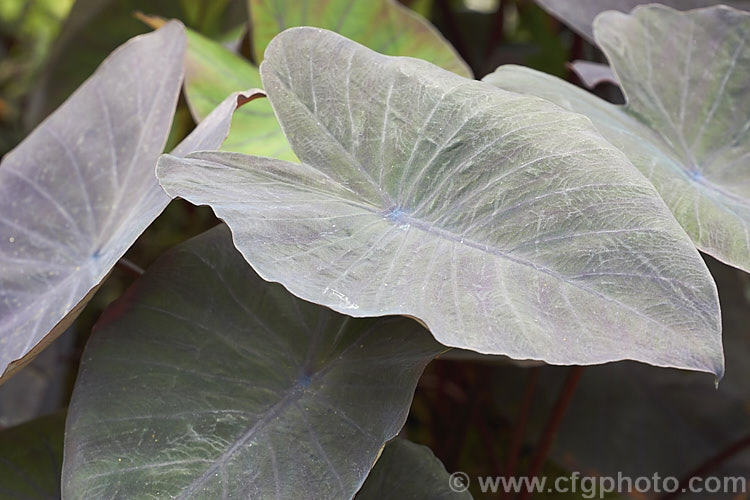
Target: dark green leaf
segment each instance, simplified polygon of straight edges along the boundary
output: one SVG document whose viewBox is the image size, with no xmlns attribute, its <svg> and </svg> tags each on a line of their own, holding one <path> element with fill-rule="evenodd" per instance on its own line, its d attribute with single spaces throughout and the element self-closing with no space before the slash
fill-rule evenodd
<svg viewBox="0 0 750 500">
<path fill-rule="evenodd" d="M 403 439 L 395 439 L 387 444 L 356 498 L 358 500 L 380 500 L 392 498 L 402 500 L 447 500 L 472 499 L 468 491 L 459 492 L 453 491 L 450 486 L 450 476 L 441 462 L 436 458 L 428 447 L 416 444 Z"/>
<path fill-rule="evenodd" d="M 63 490 L 68 498 L 138 498 L 152 495 L 182 498 L 205 497 L 237 498 L 349 498 L 359 489 L 384 443 L 398 432 L 405 420 L 418 377 L 426 363 L 441 349 L 417 323 L 405 318 L 353 319 L 297 299 L 279 285 L 265 283 L 253 273 L 233 246 L 227 229 L 222 225 L 166 253 L 101 319 L 86 349 L 71 405 L 67 431 Z"/>
<path fill-rule="evenodd" d="M 65 424 L 65 412 L 61 412 L 38 418 L 26 423 L 0 431 L 0 498 L 8 499 L 49 500 L 60 498 L 60 476 L 63 457 L 63 436 Z"/>
</svg>

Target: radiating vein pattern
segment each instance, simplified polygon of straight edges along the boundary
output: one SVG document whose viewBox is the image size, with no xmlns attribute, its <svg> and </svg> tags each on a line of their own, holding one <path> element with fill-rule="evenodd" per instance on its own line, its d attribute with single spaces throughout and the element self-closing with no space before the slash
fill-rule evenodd
<svg viewBox="0 0 750 500">
<path fill-rule="evenodd" d="M 632 14 L 608 13 L 598 17 L 595 29 L 597 40 L 609 58 L 627 98 L 626 107 L 614 106 L 553 77 L 522 68 L 506 66 L 487 76 L 486 81 L 505 89 L 541 96 L 591 118 L 599 132 L 620 149 L 650 180 L 699 249 L 743 270 L 750 271 L 750 89 L 748 85 L 750 14 L 722 6 L 681 13 L 662 6 L 636 8 Z"/>
<path fill-rule="evenodd" d="M 231 227 L 237 247 L 264 278 L 280 282 L 297 295 L 355 316 L 403 314 L 422 318 L 439 341 L 449 345 L 557 363 L 595 363 L 624 358 L 721 372 L 718 304 L 714 284 L 692 244 L 649 183 L 624 156 L 598 134 L 587 119 L 542 100 L 507 92 L 451 74 L 421 60 L 381 56 L 324 29 L 290 29 L 269 46 L 261 71 L 265 89 L 301 165 L 234 154 L 198 154 L 183 161 L 163 156 L 156 172 L 168 193 L 211 206 Z"/>
<path fill-rule="evenodd" d="M 156 33 L 136 39 L 116 51 L 71 98 L 4 158 L 0 170 L 0 374 L 11 363 L 22 357 L 48 334 L 105 276 L 117 260 L 168 202 L 150 171 L 166 140 L 180 83 L 185 42 L 182 25 L 170 23 Z"/>
<path fill-rule="evenodd" d="M 442 348 L 414 321 L 404 318 L 353 319 L 296 298 L 279 285 L 266 283 L 258 278 L 233 246 L 228 229 L 222 225 L 166 254 L 104 318 L 87 348 L 68 419 L 64 481 L 65 496 L 81 498 L 164 496 L 175 498 L 213 497 L 294 498 L 303 490 L 306 498 L 350 498 L 363 482 L 384 443 L 398 432 L 406 417 L 416 382 L 425 364 Z"/>
<path fill-rule="evenodd" d="M 170 126 L 182 76 L 182 62 L 185 45 L 184 29 L 179 23 L 169 23 L 155 33 L 135 39 L 116 51 L 78 91 L 19 146 L 5 157 L 0 168 L 0 365 L 1 379 L 15 372 L 48 342 L 61 333 L 80 311 L 121 256 L 170 201 L 153 175 L 156 160 L 163 149 Z M 212 150 L 220 146 L 227 134 L 240 93 L 233 93 L 219 103 L 173 151 L 178 157 L 196 150 Z M 241 102 L 253 99 L 263 93 L 251 88 Z"/>
</svg>

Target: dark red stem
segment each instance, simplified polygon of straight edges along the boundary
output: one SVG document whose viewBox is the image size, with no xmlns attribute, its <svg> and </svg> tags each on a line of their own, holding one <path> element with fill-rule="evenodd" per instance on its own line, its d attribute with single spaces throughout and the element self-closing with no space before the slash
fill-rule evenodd
<svg viewBox="0 0 750 500">
<path fill-rule="evenodd" d="M 731 458 L 750 447 L 750 435 L 746 435 L 707 460 L 684 477 L 680 479 L 678 489 L 674 492 L 668 493 L 661 497 L 661 500 L 668 500 L 676 498 L 682 494 L 683 489 L 687 490 L 691 479 L 705 476 L 710 472 Z"/>
<path fill-rule="evenodd" d="M 512 432 L 504 473 L 504 477 L 514 477 L 520 456 L 520 451 L 533 398 L 534 393 L 539 376 L 539 367 L 534 367 L 529 370 L 529 374 L 527 378 L 521 403 Z M 500 498 L 507 498 L 509 493 L 502 490 Z"/>
</svg>

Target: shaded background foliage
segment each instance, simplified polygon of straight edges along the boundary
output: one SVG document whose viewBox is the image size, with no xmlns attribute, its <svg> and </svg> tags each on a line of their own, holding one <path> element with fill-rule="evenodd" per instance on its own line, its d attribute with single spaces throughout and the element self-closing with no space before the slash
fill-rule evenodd
<svg viewBox="0 0 750 500">
<path fill-rule="evenodd" d="M 731 456 L 719 456 L 734 443 L 743 443 L 750 432 L 750 363 L 750 282 L 746 274 L 707 258 L 720 292 L 728 366 L 727 376 L 717 392 L 712 388 L 709 376 L 626 363 L 586 368 L 543 470 L 550 478 L 577 470 L 587 474 L 651 475 L 655 472 L 683 477 L 718 456 L 710 474 L 750 476 L 750 450 L 740 446 Z M 0 4 L 0 156 L 6 153 L 73 91 L 117 45 L 151 29 L 132 15 L 137 11 L 181 20 L 190 28 L 225 45 L 253 63 L 254 53 L 246 28 L 247 8 L 244 0 L 103 0 L 3 0 Z M 405 433 L 412 441 L 428 445 L 449 471 L 462 470 L 471 476 L 522 473 L 529 466 L 565 380 L 575 368 L 526 366 L 453 353 L 431 363 L 419 382 Z M 600 51 L 529 0 L 402 0 L 403 4 L 425 16 L 445 35 L 479 79 L 502 64 L 521 64 L 580 83 L 568 64 L 575 59 L 604 61 Z M 137 274 L 123 266 L 117 268 L 73 327 L 16 377 L 0 388 L 0 430 L 66 407 L 86 339 L 99 313 L 132 282 Z M 129 251 L 125 258 L 139 268 L 147 267 L 163 251 L 217 224 L 210 209 L 175 200 Z M 181 98 L 167 151 L 195 126 L 187 105 Z M 622 102 L 619 92 L 613 85 L 601 84 L 594 91 L 612 102 Z M 61 437 L 60 416 L 50 417 L 51 429 Z M 53 458 L 62 445 L 51 440 Z M 572 494 L 549 495 L 554 498 L 581 498 Z"/>
</svg>

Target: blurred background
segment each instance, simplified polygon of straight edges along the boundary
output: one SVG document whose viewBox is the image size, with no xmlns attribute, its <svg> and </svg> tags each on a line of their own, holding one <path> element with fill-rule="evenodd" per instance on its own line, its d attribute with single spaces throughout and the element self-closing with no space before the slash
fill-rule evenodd
<svg viewBox="0 0 750 500">
<path fill-rule="evenodd" d="M 430 446 L 449 471 L 466 471 L 470 476 L 523 474 L 541 441 L 550 434 L 549 422 L 571 373 L 582 378 L 562 419 L 543 472 L 551 477 L 578 471 L 588 475 L 651 475 L 655 472 L 684 478 L 694 474 L 750 476 L 750 281 L 747 275 L 706 257 L 719 287 L 724 321 L 727 374 L 717 391 L 709 375 L 668 370 L 627 362 L 587 368 L 576 375 L 572 368 L 522 365 L 500 358 L 452 351 L 429 365 L 418 386 L 412 410 L 404 432 L 410 439 Z M 0 156 L 10 150 L 73 91 L 117 45 L 151 29 L 133 15 L 136 11 L 177 19 L 252 61 L 247 30 L 248 11 L 244 0 L 0 0 Z M 568 63 L 580 59 L 607 62 L 598 50 L 530 0 L 400 0 L 403 4 L 431 21 L 453 45 L 479 79 L 504 63 L 528 66 L 581 84 Z M 28 367 L 0 388 L 0 430 L 66 408 L 85 341 L 100 312 L 138 276 L 126 266 L 118 267 L 74 325 Z M 145 268 L 166 249 L 217 224 L 210 210 L 175 200 L 125 256 L 134 266 Z M 185 102 L 181 98 L 168 149 L 195 126 Z M 618 104 L 623 100 L 615 84 L 603 83 L 592 91 Z M 750 494 L 703 494 L 689 498 L 750 498 Z M 587 498 L 581 493 L 545 494 L 535 498 Z M 481 492 L 471 489 L 477 499 Z"/>
</svg>

